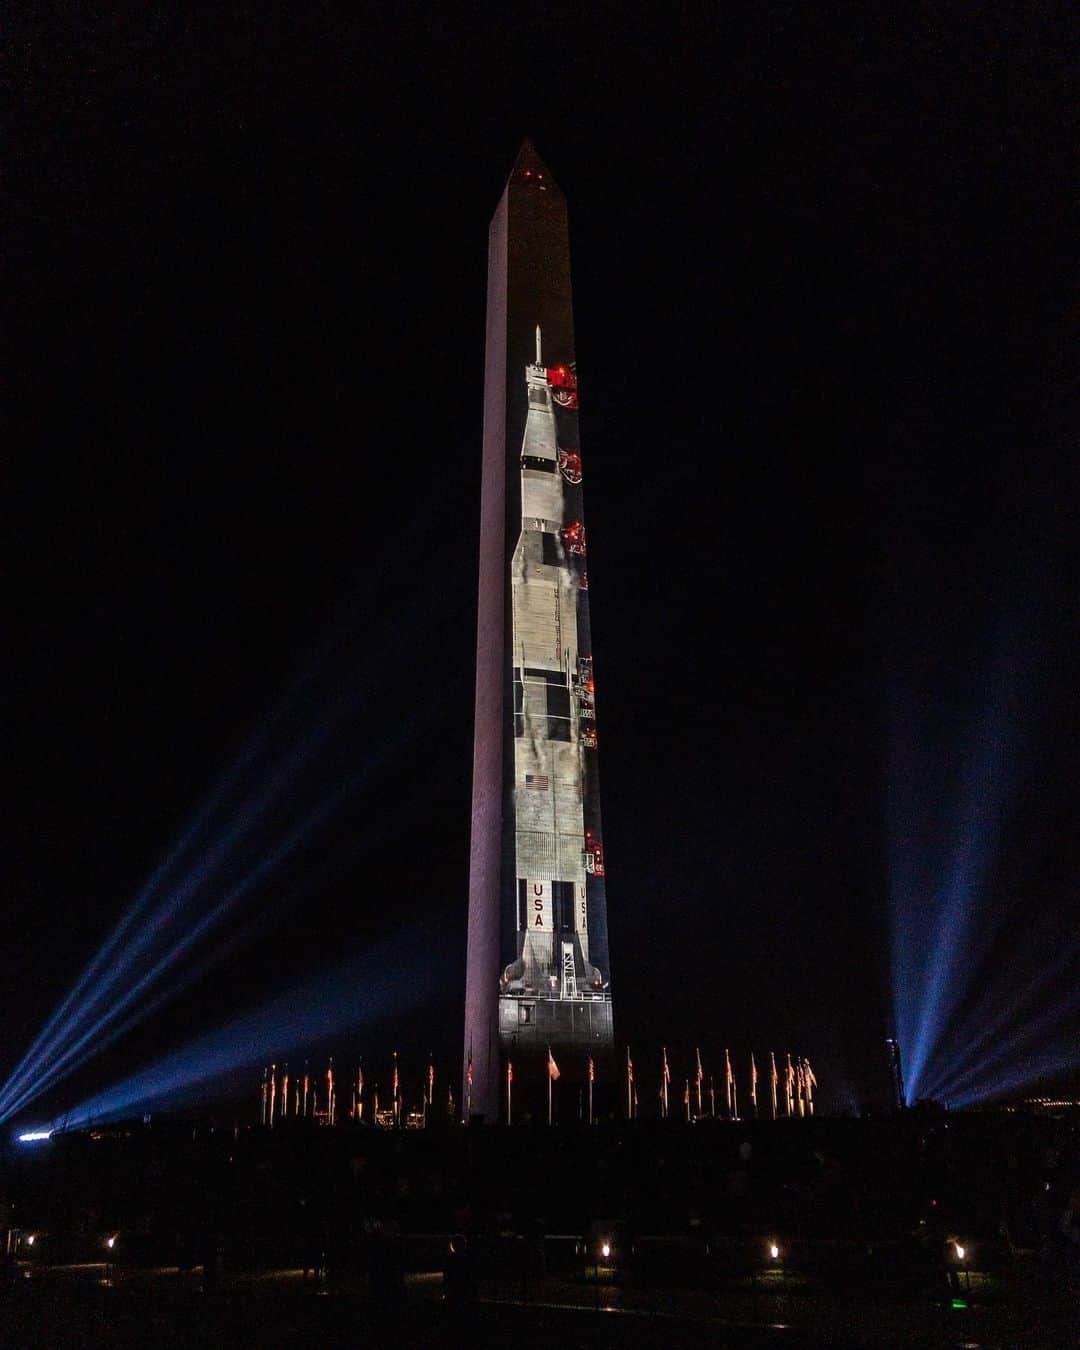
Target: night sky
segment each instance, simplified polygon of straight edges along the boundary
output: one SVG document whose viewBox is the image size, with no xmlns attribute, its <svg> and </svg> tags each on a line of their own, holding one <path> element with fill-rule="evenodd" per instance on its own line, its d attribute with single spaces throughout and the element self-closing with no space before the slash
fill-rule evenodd
<svg viewBox="0 0 1080 1350">
<path fill-rule="evenodd" d="M 958 26 L 928 5 L 878 23 L 766 3 L 737 14 L 682 5 L 646 24 L 613 7 L 603 19 L 543 6 L 400 20 L 396 10 L 222 6 L 197 24 L 182 8 L 130 21 L 83 6 L 16 36 L 9 412 L 8 878 L 0 1024 L 0 1072 L 7 1073 L 210 791 L 262 729 L 246 782 L 277 782 L 275 804 L 229 856 L 228 877 L 244 876 L 324 804 L 321 824 L 259 877 L 214 933 L 205 970 L 49 1097 L 56 1110 L 302 980 L 317 1003 L 320 971 L 418 922 L 427 933 L 410 1010 L 325 1036 L 342 1060 L 402 1052 L 457 1067 L 464 970 L 487 226 L 521 137 L 530 135 L 569 198 L 616 1027 L 645 1064 L 666 1039 L 681 1078 L 693 1049 L 809 1053 L 828 1105 L 844 1109 L 885 1095 L 881 1041 L 894 1025 L 889 950 L 898 856 L 931 891 L 956 848 L 975 839 L 985 859 L 967 904 L 973 990 L 1002 1008 L 1046 961 L 1078 946 L 1077 480 L 1071 425 L 1068 28 L 1047 5 L 985 10 Z M 228 791 L 190 861 L 228 836 L 243 798 Z M 1075 988 L 1075 960 L 1038 995 L 1050 1012 Z M 275 778 L 292 745 L 315 733 L 313 752 Z"/>
</svg>

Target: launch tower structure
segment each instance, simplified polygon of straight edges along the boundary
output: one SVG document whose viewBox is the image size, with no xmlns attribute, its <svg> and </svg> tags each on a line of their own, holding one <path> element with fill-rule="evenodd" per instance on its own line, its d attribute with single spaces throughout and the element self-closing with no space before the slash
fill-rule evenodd
<svg viewBox="0 0 1080 1350">
<path fill-rule="evenodd" d="M 477 660 L 467 952 L 464 1097 L 474 1114 L 497 1118 L 501 1069 L 508 1055 L 518 1064 L 551 1048 L 582 1061 L 611 1047 L 613 1032 L 589 600 L 567 217 L 564 195 L 529 142 L 523 143 L 490 226 L 489 240 Z"/>
</svg>

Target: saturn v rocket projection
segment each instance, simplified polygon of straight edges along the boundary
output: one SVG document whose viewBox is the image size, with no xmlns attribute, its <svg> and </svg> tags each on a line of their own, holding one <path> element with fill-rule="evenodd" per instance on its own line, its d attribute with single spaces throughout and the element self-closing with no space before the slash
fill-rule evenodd
<svg viewBox="0 0 1080 1350">
<path fill-rule="evenodd" d="M 520 151 L 490 227 L 489 242 L 477 665 L 467 961 L 464 1098 L 474 1113 L 497 1117 L 501 1060 L 546 1053 L 548 1045 L 585 1056 L 610 1047 L 613 1033 L 603 851 L 597 765 L 598 741 L 589 614 L 588 559 L 582 500 L 584 474 L 578 435 L 578 383 L 574 346 L 567 218 L 564 196 L 528 141 Z"/>
</svg>

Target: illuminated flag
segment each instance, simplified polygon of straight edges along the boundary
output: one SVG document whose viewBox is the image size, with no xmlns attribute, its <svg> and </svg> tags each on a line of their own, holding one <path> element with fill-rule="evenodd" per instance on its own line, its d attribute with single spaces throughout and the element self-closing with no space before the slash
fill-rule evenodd
<svg viewBox="0 0 1080 1350">
<path fill-rule="evenodd" d="M 775 1057 L 775 1052 L 770 1051 L 770 1061 L 771 1069 L 770 1073 L 771 1085 L 771 1099 L 772 1119 L 776 1120 L 778 1112 L 777 1092 L 779 1080 Z"/>
<path fill-rule="evenodd" d="M 552 1084 L 560 1077 L 560 1071 L 555 1061 L 549 1045 L 548 1050 L 548 1077 L 547 1108 L 548 1124 L 552 1125 Z"/>
<path fill-rule="evenodd" d="M 362 1070 L 362 1066 L 358 1066 L 357 1075 L 357 1117 L 362 1123 L 363 1117 L 363 1101 L 364 1079 Z"/>
<path fill-rule="evenodd" d="M 715 1106 L 715 1092 L 713 1075 L 710 1073 L 709 1080 L 710 1114 L 714 1120 L 716 1115 Z"/>
<path fill-rule="evenodd" d="M 303 1093 L 302 1114 L 306 1119 L 308 1112 L 308 1101 L 310 1084 L 307 1066 L 305 1064 L 305 1071 L 303 1079 Z"/>
<path fill-rule="evenodd" d="M 508 1059 L 506 1073 L 507 1095 L 507 1121 L 508 1125 L 512 1123 L 512 1090 L 513 1074 L 512 1061 Z M 549 1081 L 549 1092 L 550 1090 L 550 1079 Z"/>
<path fill-rule="evenodd" d="M 472 1112 L 473 1066 L 472 1040 L 470 1044 L 466 1072 L 466 1087 L 465 1118 L 467 1124 L 471 1118 Z"/>
<path fill-rule="evenodd" d="M 627 1120 L 632 1119 L 633 1115 L 634 1091 L 634 1071 L 629 1047 L 627 1047 L 626 1058 L 626 1081 L 627 1103 Z"/>
<path fill-rule="evenodd" d="M 668 1115 L 669 1104 L 668 1093 L 671 1077 L 665 1046 L 662 1051 L 662 1076 L 660 1092 L 661 1109 L 663 1118 L 666 1119 Z"/>
<path fill-rule="evenodd" d="M 428 1100 L 429 1104 L 433 1103 L 433 1095 L 435 1072 L 433 1062 L 429 1061 L 428 1076 Z"/>
<path fill-rule="evenodd" d="M 758 1074 L 753 1052 L 751 1051 L 750 1059 L 751 1073 L 751 1084 L 750 1099 L 753 1106 L 755 1115 L 757 1110 L 757 1092 Z"/>
<path fill-rule="evenodd" d="M 270 1072 L 270 1089 L 269 1112 L 269 1123 L 273 1127 L 275 1113 L 276 1093 L 276 1064 L 272 1064 Z"/>
<path fill-rule="evenodd" d="M 787 1052 L 786 1057 L 785 1087 L 786 1103 L 786 1112 L 788 1116 L 794 1115 L 794 1072 L 790 1052 Z"/>
<path fill-rule="evenodd" d="M 686 1079 L 684 1089 L 684 1104 L 689 1108 L 690 1100 L 690 1084 L 689 1079 Z"/>
<path fill-rule="evenodd" d="M 666 1085 L 671 1082 L 671 1075 L 666 1052 L 666 1045 L 663 1049 L 663 1058 L 662 1063 L 663 1079 Z"/>
<path fill-rule="evenodd" d="M 588 1060 L 588 1081 L 592 1084 L 595 1080 L 595 1068 L 592 1056 L 590 1056 Z"/>
<path fill-rule="evenodd" d="M 282 1118 L 287 1117 L 288 1111 L 288 1092 L 289 1082 L 288 1063 L 284 1067 L 282 1088 L 281 1107 L 281 1113 Z"/>
<path fill-rule="evenodd" d="M 507 1063 L 507 1080 L 508 1084 L 512 1084 L 514 1077 L 512 1065 L 512 1061 L 508 1060 Z"/>
<path fill-rule="evenodd" d="M 699 1087 L 702 1085 L 704 1077 L 700 1049 L 696 1049 L 696 1082 Z"/>
<path fill-rule="evenodd" d="M 725 1047 L 725 1082 L 728 1118 L 734 1118 L 735 1113 L 734 1096 L 734 1077 L 730 1057 L 729 1050 Z"/>
<path fill-rule="evenodd" d="M 261 1099 L 261 1124 L 266 1125 L 268 1094 L 268 1070 L 264 1067 L 262 1080 Z"/>
<path fill-rule="evenodd" d="M 335 1102 L 333 1068 L 333 1060 L 331 1056 L 329 1061 L 326 1078 L 327 1078 L 327 1122 L 330 1126 L 334 1124 L 334 1112 Z"/>
</svg>

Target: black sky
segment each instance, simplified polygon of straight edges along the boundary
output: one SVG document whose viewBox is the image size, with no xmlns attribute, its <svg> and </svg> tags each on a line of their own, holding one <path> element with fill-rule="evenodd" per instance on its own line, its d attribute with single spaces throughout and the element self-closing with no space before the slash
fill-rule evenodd
<svg viewBox="0 0 1080 1350">
<path fill-rule="evenodd" d="M 1068 23 L 1048 5 L 1016 6 L 954 22 L 945 7 L 909 6 L 900 20 L 763 4 L 738 13 L 681 5 L 645 21 L 532 6 L 473 16 L 231 5 L 197 21 L 179 7 L 130 20 L 81 6 L 15 34 L 14 83 L 21 98 L 12 161 L 9 609 L 9 902 L 0 1041 L 9 1068 L 213 782 L 322 641 L 332 653 L 280 733 L 301 734 L 353 690 L 356 706 L 295 790 L 298 813 L 334 789 L 361 754 L 435 722 L 436 733 L 406 740 L 324 831 L 251 899 L 276 914 L 263 931 L 86 1072 L 90 1086 L 409 919 L 429 921 L 440 992 L 406 1034 L 448 1058 L 458 1052 L 465 910 L 487 223 L 520 138 L 531 135 L 569 197 L 612 941 L 620 1031 L 634 1042 L 808 1050 L 838 1105 L 878 1093 L 878 1047 L 886 1029 L 888 688 L 915 644 L 937 722 L 978 715 L 987 624 L 1037 561 L 1042 665 L 1051 671 L 1010 819 L 1041 826 L 1013 836 L 998 911 L 1069 923 L 1075 907 L 1076 472 L 1067 445 L 1071 295 Z M 925 749 L 928 802 L 955 770 L 946 750 Z"/>
</svg>

